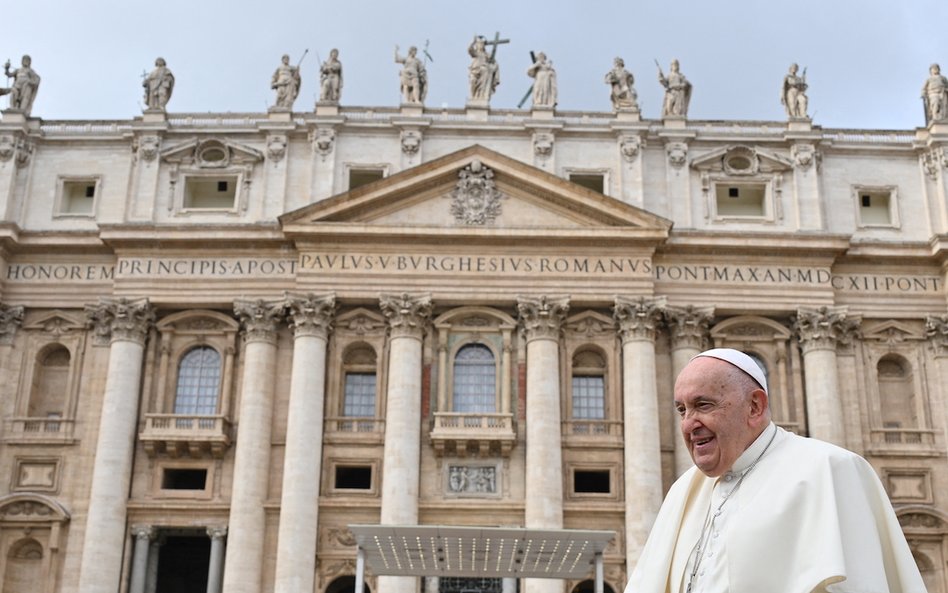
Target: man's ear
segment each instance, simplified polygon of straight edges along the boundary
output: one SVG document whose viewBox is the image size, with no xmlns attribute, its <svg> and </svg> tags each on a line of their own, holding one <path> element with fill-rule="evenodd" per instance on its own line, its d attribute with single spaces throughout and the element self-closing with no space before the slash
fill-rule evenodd
<svg viewBox="0 0 948 593">
<path fill-rule="evenodd" d="M 769 400 L 767 393 L 763 389 L 757 388 L 750 395 L 751 417 L 756 418 L 764 416 L 768 410 Z"/>
</svg>

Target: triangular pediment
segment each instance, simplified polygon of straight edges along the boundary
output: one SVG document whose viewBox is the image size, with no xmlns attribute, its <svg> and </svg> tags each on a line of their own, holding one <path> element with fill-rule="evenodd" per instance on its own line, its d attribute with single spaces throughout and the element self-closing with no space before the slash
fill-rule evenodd
<svg viewBox="0 0 948 593">
<path fill-rule="evenodd" d="M 905 323 L 894 320 L 888 320 L 866 328 L 863 333 L 864 340 L 874 340 L 889 343 L 895 343 L 902 342 L 906 340 L 922 340 L 926 337 L 918 330 Z"/>
<path fill-rule="evenodd" d="M 30 319 L 26 324 L 25 322 L 22 328 L 32 330 L 38 330 L 55 335 L 59 335 L 65 333 L 73 331 L 83 331 L 86 327 L 85 320 L 78 318 L 63 311 L 57 309 L 43 313 Z"/>
<path fill-rule="evenodd" d="M 691 167 L 699 171 L 714 172 L 721 172 L 734 176 L 739 176 L 765 174 L 792 170 L 793 164 L 789 159 L 773 151 L 758 147 L 743 145 L 731 145 L 714 149 L 695 158 L 691 162 Z"/>
<path fill-rule="evenodd" d="M 212 137 L 200 139 L 195 137 L 182 143 L 163 149 L 160 154 L 163 161 L 175 164 L 213 169 L 258 162 L 264 159 L 263 153 L 253 147 L 229 140 Z"/>
<path fill-rule="evenodd" d="M 493 233 L 580 232 L 607 228 L 639 231 L 655 238 L 665 238 L 671 226 L 670 221 L 483 147 L 476 145 L 283 215 L 280 220 L 287 234 L 304 233 L 316 225 L 357 225 L 365 227 L 411 228 L 423 233 L 429 228 L 448 229 L 453 233 Z"/>
</svg>

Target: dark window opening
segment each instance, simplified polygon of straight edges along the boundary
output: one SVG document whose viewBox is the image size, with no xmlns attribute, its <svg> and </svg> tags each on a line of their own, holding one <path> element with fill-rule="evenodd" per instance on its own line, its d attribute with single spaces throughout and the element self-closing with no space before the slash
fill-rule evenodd
<svg viewBox="0 0 948 593">
<path fill-rule="evenodd" d="M 574 493 L 599 493 L 606 494 L 610 493 L 610 472 L 607 470 L 578 470 L 574 472 Z"/>
<path fill-rule="evenodd" d="M 329 586 L 326 589 L 325 593 L 354 593 L 355 589 L 355 576 L 340 576 L 331 582 Z M 363 593 L 371 593 L 371 590 L 367 583 L 363 582 Z"/>
<path fill-rule="evenodd" d="M 380 169 L 350 169 L 349 174 L 349 189 L 351 190 L 376 181 L 382 179 L 384 176 L 384 171 Z"/>
<path fill-rule="evenodd" d="M 165 469 L 162 478 L 162 489 L 171 490 L 204 490 L 206 487 L 207 475 L 207 469 Z"/>
<path fill-rule="evenodd" d="M 359 489 L 366 490 L 371 489 L 372 470 L 371 466 L 336 466 L 335 471 L 335 489 Z"/>
<path fill-rule="evenodd" d="M 732 198 L 736 198 L 740 197 L 739 194 L 739 188 L 735 187 L 729 187 L 728 190 L 728 197 Z"/>
<path fill-rule="evenodd" d="M 863 194 L 861 197 L 862 207 L 867 208 L 871 207 L 871 196 L 869 195 Z"/>
<path fill-rule="evenodd" d="M 604 193 L 604 176 L 600 174 L 570 174 L 569 179 L 570 181 L 579 185 L 600 193 Z"/>
<path fill-rule="evenodd" d="M 205 536 L 167 536 L 159 550 L 155 593 L 206 593 L 210 558 L 210 537 Z"/>
<path fill-rule="evenodd" d="M 228 182 L 226 181 L 218 181 L 217 184 L 217 191 L 220 192 L 227 192 L 228 190 Z"/>
</svg>

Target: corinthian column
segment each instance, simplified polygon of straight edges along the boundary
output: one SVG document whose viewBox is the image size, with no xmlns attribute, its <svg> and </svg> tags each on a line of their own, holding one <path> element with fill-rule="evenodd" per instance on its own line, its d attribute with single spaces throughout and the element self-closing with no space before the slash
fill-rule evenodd
<svg viewBox="0 0 948 593">
<path fill-rule="evenodd" d="M 380 306 L 389 323 L 389 355 L 386 406 L 385 441 L 383 458 L 380 524 L 415 525 L 418 520 L 418 500 L 420 468 L 421 397 L 422 375 L 422 349 L 424 333 L 432 308 L 430 295 L 381 295 Z M 415 577 L 379 576 L 379 593 L 414 593 L 417 589 Z"/>
<path fill-rule="evenodd" d="M 836 343 L 849 343 L 858 331 L 860 320 L 859 316 L 848 316 L 846 307 L 822 307 L 815 309 L 800 307 L 793 322 L 793 327 L 802 346 L 805 381 L 806 405 L 809 436 L 845 447 L 843 407 L 839 390 Z"/>
<path fill-rule="evenodd" d="M 98 304 L 87 306 L 86 313 L 99 336 L 110 336 L 109 360 L 97 441 L 79 577 L 79 590 L 85 593 L 113 593 L 119 589 L 125 533 L 125 522 L 139 404 L 144 343 L 149 328 L 155 318 L 155 312 L 146 298 L 136 301 L 104 299 Z"/>
<path fill-rule="evenodd" d="M 935 388 L 931 390 L 931 404 L 930 409 L 936 414 L 940 413 L 942 417 L 939 421 L 937 417 L 932 419 L 932 426 L 948 426 L 948 395 L 945 390 L 948 385 L 948 314 L 938 316 L 930 316 L 926 318 L 926 335 L 930 343 L 937 370 L 936 381 L 929 381 L 930 386 L 934 383 Z"/>
<path fill-rule="evenodd" d="M 713 307 L 697 308 L 690 305 L 683 308 L 669 307 L 665 308 L 665 316 L 671 340 L 672 370 L 672 379 L 673 383 L 690 360 L 704 349 L 707 343 L 709 326 L 713 315 Z M 674 436 L 675 476 L 679 476 L 692 466 L 693 462 L 683 440 L 676 417 Z"/>
<path fill-rule="evenodd" d="M 243 371 L 228 532 L 223 582 L 223 592 L 228 593 L 256 593 L 260 592 L 264 548 L 262 542 L 265 526 L 264 504 L 268 492 L 272 410 L 278 323 L 283 319 L 285 305 L 284 301 L 235 301 L 234 309 L 244 328 Z"/>
<path fill-rule="evenodd" d="M 614 314 L 622 344 L 623 376 L 623 399 L 626 554 L 627 567 L 635 566 L 662 502 L 662 480 L 660 430 L 655 363 L 655 334 L 661 320 L 664 299 L 631 299 L 616 296 Z"/>
<path fill-rule="evenodd" d="M 311 294 L 304 296 L 290 296 L 286 302 L 290 327 L 294 333 L 294 346 L 287 428 L 276 566 L 275 593 L 296 593 L 302 591 L 313 591 L 316 563 L 319 483 L 321 468 L 327 342 L 336 308 L 335 295 L 317 296 Z"/>
<path fill-rule="evenodd" d="M 559 358 L 559 343 L 563 323 L 569 310 L 568 296 L 552 297 L 518 297 L 518 309 L 521 326 L 526 342 L 527 375 L 526 380 L 526 483 L 530 493 L 525 500 L 525 528 L 556 529 L 563 527 L 563 484 L 561 414 L 560 400 L 561 396 Z M 556 592 L 562 591 L 562 583 L 553 580 L 527 579 L 525 583 L 526 593 Z"/>
</svg>

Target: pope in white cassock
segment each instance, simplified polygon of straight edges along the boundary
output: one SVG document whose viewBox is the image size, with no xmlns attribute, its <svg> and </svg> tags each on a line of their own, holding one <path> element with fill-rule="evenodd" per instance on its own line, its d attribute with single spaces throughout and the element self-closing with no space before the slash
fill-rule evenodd
<svg viewBox="0 0 948 593">
<path fill-rule="evenodd" d="M 873 469 L 862 457 L 833 445 L 787 432 L 771 423 L 766 378 L 758 365 L 748 355 L 732 349 L 713 349 L 695 356 L 678 377 L 673 391 L 683 437 L 696 466 L 679 478 L 668 493 L 638 563 L 629 580 L 626 593 L 888 593 L 925 593 L 925 586 L 883 487 Z"/>
</svg>

